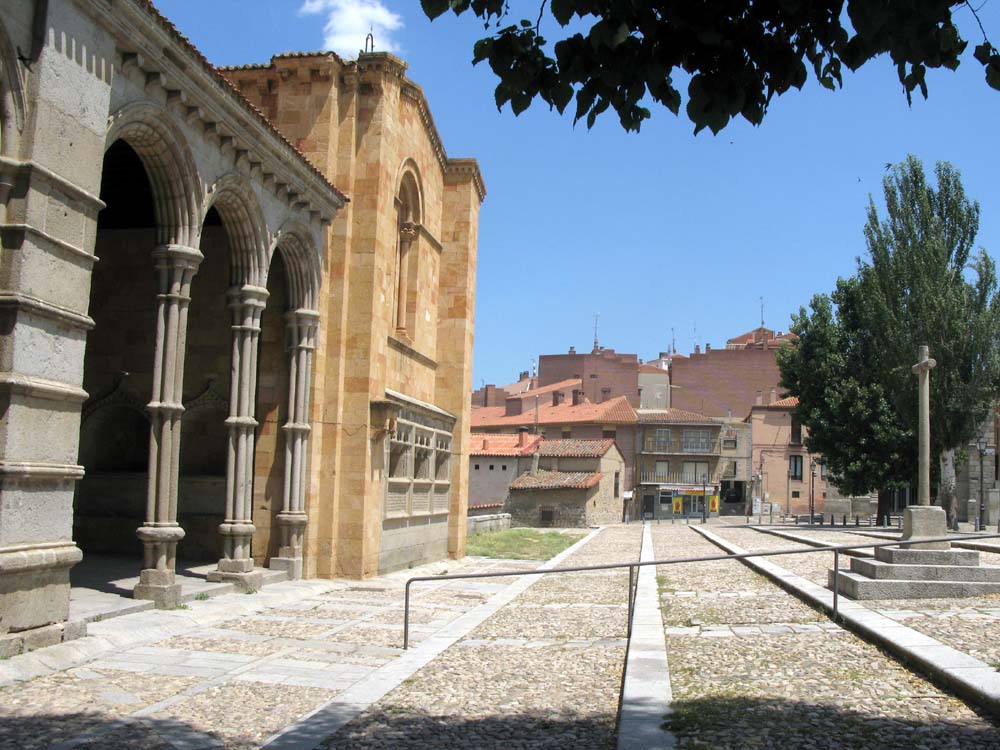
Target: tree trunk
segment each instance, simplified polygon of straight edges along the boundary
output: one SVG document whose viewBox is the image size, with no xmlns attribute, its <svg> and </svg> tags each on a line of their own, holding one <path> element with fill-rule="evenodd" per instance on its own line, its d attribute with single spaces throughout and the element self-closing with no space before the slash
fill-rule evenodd
<svg viewBox="0 0 1000 750">
<path fill-rule="evenodd" d="M 890 490 L 884 489 L 878 490 L 877 515 L 876 523 L 880 526 L 888 526 L 890 523 L 890 515 L 892 503 L 892 494 Z"/>
<path fill-rule="evenodd" d="M 937 498 L 938 505 L 946 511 L 948 528 L 955 528 L 957 521 L 958 501 L 956 491 L 955 449 L 942 450 L 939 458 L 940 468 L 940 479 Z"/>
</svg>

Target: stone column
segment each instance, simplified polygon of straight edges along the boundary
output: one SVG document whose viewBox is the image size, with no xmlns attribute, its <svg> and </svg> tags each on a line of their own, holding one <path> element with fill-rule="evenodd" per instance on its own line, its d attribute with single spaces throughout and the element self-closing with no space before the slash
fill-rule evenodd
<svg viewBox="0 0 1000 750">
<path fill-rule="evenodd" d="M 218 529 L 223 537 L 223 556 L 219 561 L 217 570 L 208 574 L 208 581 L 231 581 L 244 591 L 260 589 L 263 574 L 255 571 L 251 551 L 251 542 L 255 529 L 252 520 L 253 470 L 256 422 L 255 418 L 257 362 L 259 347 L 260 322 L 268 294 L 265 288 L 249 285 L 229 289 L 228 295 L 233 324 L 230 401 L 230 414 L 226 421 L 229 428 L 229 440 L 227 462 L 225 519 Z"/>
<path fill-rule="evenodd" d="M 282 428 L 285 433 L 283 506 L 276 519 L 279 527 L 279 555 L 270 559 L 270 569 L 286 570 L 290 579 L 301 579 L 303 563 L 303 537 L 307 519 L 305 511 L 305 493 L 308 482 L 307 473 L 308 442 L 311 429 L 310 424 L 312 359 L 320 316 L 316 311 L 301 309 L 286 314 L 289 351 L 288 415 L 286 424 Z"/>
<path fill-rule="evenodd" d="M 909 506 L 904 513 L 904 528 L 901 540 L 947 536 L 947 521 L 944 509 L 930 504 L 930 435 L 929 382 L 930 370 L 936 366 L 936 360 L 929 358 L 929 349 L 925 344 L 919 347 L 919 361 L 911 368 L 918 378 L 919 398 L 918 422 L 919 436 L 919 454 L 918 499 L 917 506 Z M 938 542 L 913 545 L 920 549 L 945 550 L 950 549 L 950 542 Z"/>
<path fill-rule="evenodd" d="M 396 333 L 406 333 L 407 327 L 407 301 L 408 291 L 409 257 L 410 248 L 417 234 L 415 226 L 408 222 L 401 225 L 399 241 L 400 245 L 398 268 L 397 292 Z"/>
<path fill-rule="evenodd" d="M 203 257 L 197 249 L 176 245 L 162 245 L 153 252 L 158 284 L 152 399 L 148 406 L 151 422 L 146 521 L 136 532 L 144 547 L 144 562 L 139 581 L 133 592 L 134 598 L 154 600 L 158 607 L 171 607 L 179 604 L 181 585 L 175 581 L 176 545 L 185 535 L 177 522 L 178 479 L 186 334 L 191 283 Z"/>
</svg>

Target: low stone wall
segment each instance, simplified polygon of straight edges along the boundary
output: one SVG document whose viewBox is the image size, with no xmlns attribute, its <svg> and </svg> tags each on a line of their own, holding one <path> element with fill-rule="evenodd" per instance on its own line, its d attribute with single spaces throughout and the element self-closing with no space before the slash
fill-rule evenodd
<svg viewBox="0 0 1000 750">
<path fill-rule="evenodd" d="M 511 524 L 511 515 L 508 513 L 496 513 L 487 515 L 469 516 L 467 523 L 467 532 L 469 537 L 484 532 L 505 530 L 510 528 Z"/>
</svg>

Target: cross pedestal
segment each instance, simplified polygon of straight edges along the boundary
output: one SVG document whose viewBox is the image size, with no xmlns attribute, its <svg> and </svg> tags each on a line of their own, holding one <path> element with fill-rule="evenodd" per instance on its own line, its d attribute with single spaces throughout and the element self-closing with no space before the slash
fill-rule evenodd
<svg viewBox="0 0 1000 750">
<path fill-rule="evenodd" d="M 918 540 L 922 538 L 944 537 L 948 534 L 946 513 L 943 508 L 930 505 L 930 435 L 929 412 L 929 371 L 936 366 L 936 361 L 930 358 L 928 347 L 924 345 L 919 348 L 919 361 L 911 368 L 918 378 L 919 388 L 919 454 L 918 499 L 917 505 L 907 507 L 904 512 L 904 527 L 901 541 Z M 940 542 L 906 545 L 911 548 L 930 550 L 950 550 L 950 542 Z"/>
</svg>

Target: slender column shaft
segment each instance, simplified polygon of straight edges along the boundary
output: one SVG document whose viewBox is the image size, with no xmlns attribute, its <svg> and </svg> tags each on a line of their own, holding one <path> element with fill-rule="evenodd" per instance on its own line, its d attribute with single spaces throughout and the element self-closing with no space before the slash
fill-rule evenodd
<svg viewBox="0 0 1000 750">
<path fill-rule="evenodd" d="M 146 521 L 136 532 L 144 547 L 144 566 L 134 593 L 135 598 L 152 599 L 162 606 L 172 606 L 178 602 L 179 586 L 175 581 L 176 546 L 185 534 L 177 523 L 177 501 L 181 416 L 184 408 L 181 403 L 186 339 L 187 313 L 190 301 L 190 285 L 203 257 L 199 250 L 177 245 L 164 245 L 153 250 L 158 286 L 153 372 L 153 390 L 148 408 L 151 422 Z"/>
<path fill-rule="evenodd" d="M 286 315 L 289 347 L 289 406 L 286 424 L 282 428 L 285 434 L 285 484 L 283 494 L 283 508 L 276 518 L 280 528 L 279 555 L 271 561 L 271 568 L 284 568 L 293 579 L 301 576 L 303 539 L 307 518 L 305 512 L 305 500 L 308 442 L 310 432 L 311 380 L 312 353 L 314 349 L 319 316 L 315 311 L 300 309 Z"/>
<path fill-rule="evenodd" d="M 416 236 L 415 227 L 407 222 L 400 230 L 399 244 L 400 248 L 398 266 L 396 323 L 397 330 L 402 332 L 407 330 L 407 308 L 409 265 L 409 255 L 412 243 Z"/>
<path fill-rule="evenodd" d="M 218 529 L 223 537 L 223 555 L 218 564 L 218 574 L 252 574 L 251 542 L 255 529 L 252 519 L 253 466 L 256 422 L 255 417 L 257 355 L 259 340 L 261 315 L 268 295 L 266 289 L 250 285 L 232 288 L 228 293 L 232 322 L 232 354 L 230 400 L 230 414 L 226 421 L 229 431 L 229 450 L 227 458 L 226 517 Z M 252 589 L 256 584 L 247 584 Z"/>
<path fill-rule="evenodd" d="M 930 429 L 929 380 L 930 370 L 936 366 L 936 360 L 929 358 L 929 349 L 925 344 L 919 347 L 919 362 L 911 368 L 917 374 L 919 387 L 919 405 L 918 409 L 919 427 L 918 437 L 919 445 L 918 505 L 925 506 L 930 506 Z"/>
</svg>

